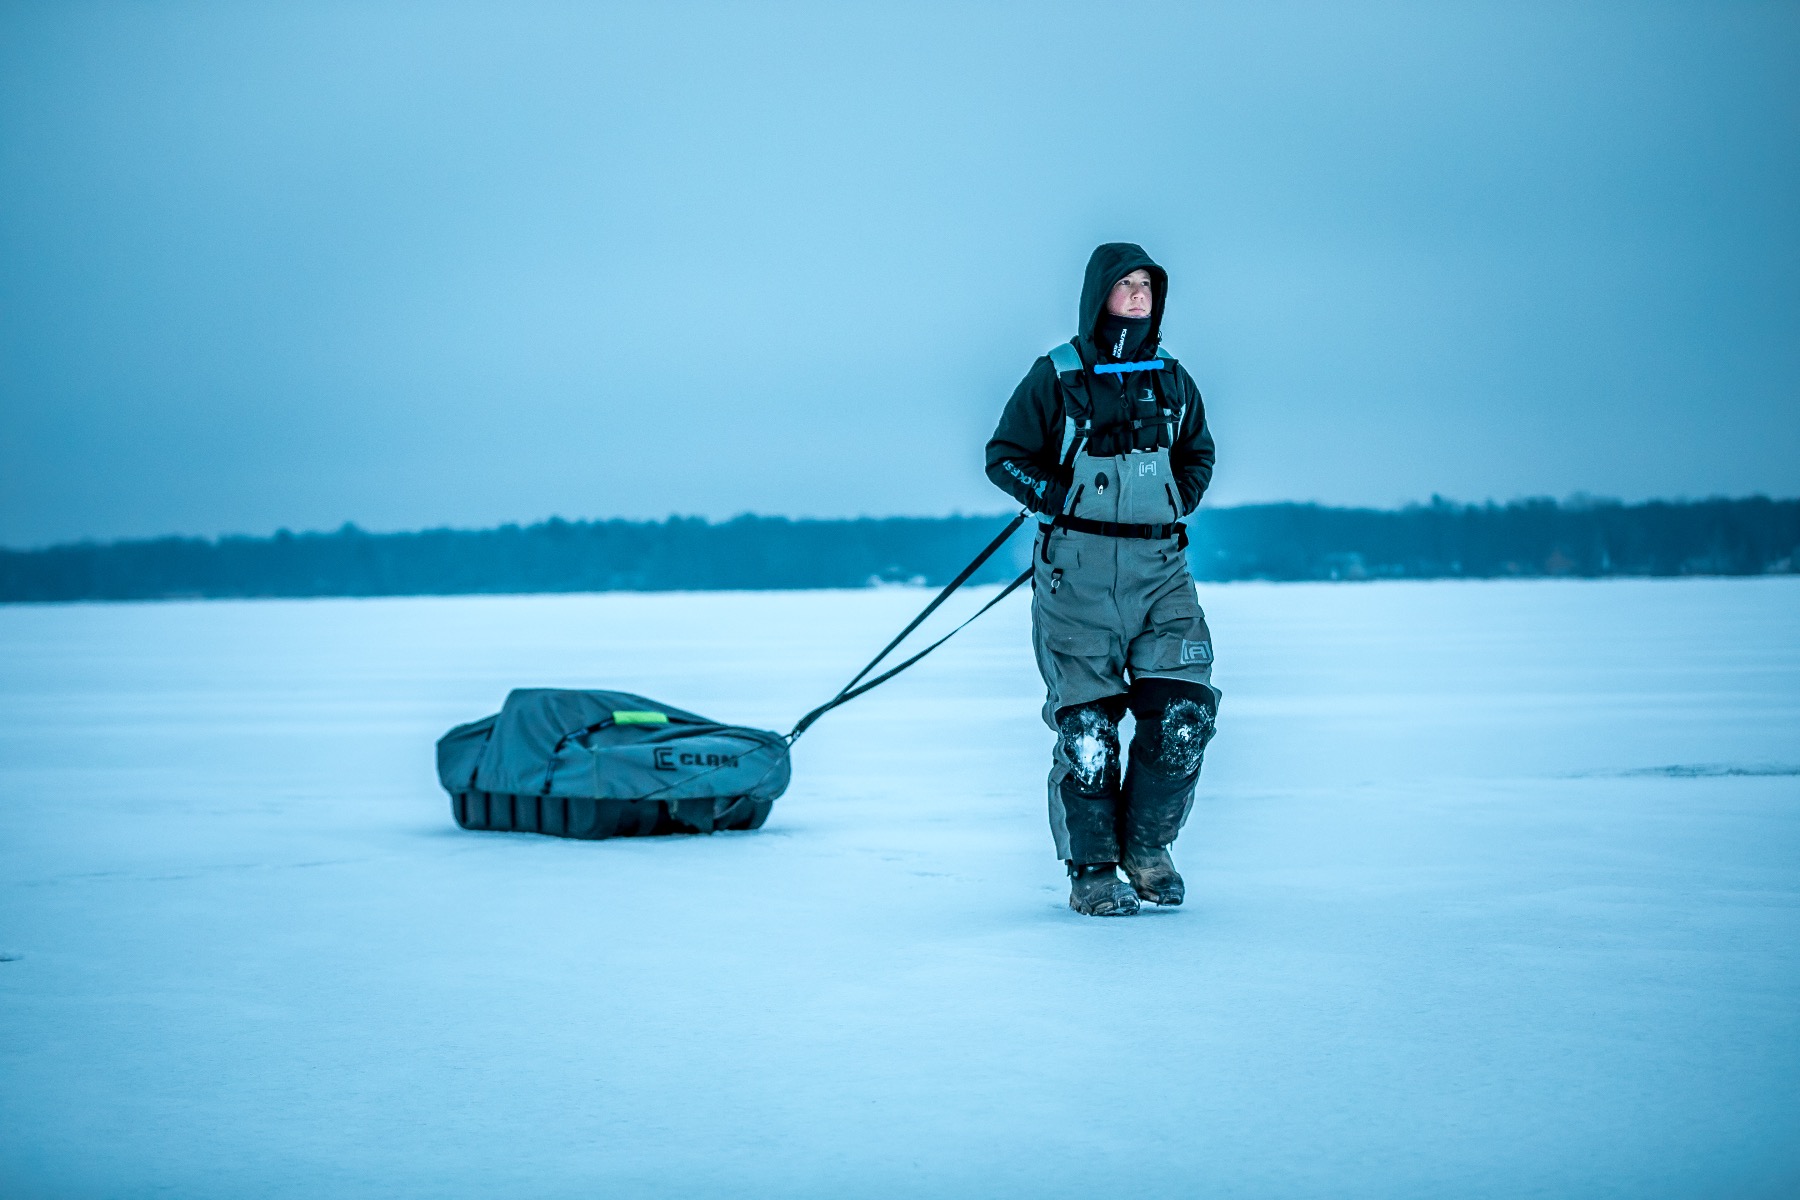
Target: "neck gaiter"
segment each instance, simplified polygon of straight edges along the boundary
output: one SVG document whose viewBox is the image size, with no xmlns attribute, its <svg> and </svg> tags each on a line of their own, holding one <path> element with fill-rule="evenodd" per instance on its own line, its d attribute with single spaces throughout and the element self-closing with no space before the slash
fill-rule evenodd
<svg viewBox="0 0 1800 1200">
<path fill-rule="evenodd" d="M 1101 319 L 1096 337 L 1098 348 L 1108 357 L 1117 361 L 1137 361 L 1148 333 L 1151 322 L 1151 317 L 1122 317 L 1106 314 Z"/>
</svg>

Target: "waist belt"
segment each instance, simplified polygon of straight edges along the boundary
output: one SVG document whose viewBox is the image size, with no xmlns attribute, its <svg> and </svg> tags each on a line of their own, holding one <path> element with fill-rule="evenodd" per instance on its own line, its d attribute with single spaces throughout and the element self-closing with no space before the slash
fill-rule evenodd
<svg viewBox="0 0 1800 1200">
<path fill-rule="evenodd" d="M 1178 538 L 1183 549 L 1187 544 L 1185 525 L 1181 523 L 1149 524 L 1105 522 L 1068 515 L 1057 515 L 1050 522 L 1051 526 L 1080 532 L 1112 537 L 1149 540 L 1160 540 L 1170 538 Z"/>
</svg>

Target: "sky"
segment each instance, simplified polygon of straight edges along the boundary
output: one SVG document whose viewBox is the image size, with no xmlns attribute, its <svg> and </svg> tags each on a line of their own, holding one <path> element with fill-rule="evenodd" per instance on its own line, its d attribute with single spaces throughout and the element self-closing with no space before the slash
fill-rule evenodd
<svg viewBox="0 0 1800 1200">
<path fill-rule="evenodd" d="M 1627 499 L 1800 493 L 1800 4 L 1367 3 L 1286 5 L 104 4 L 6 2 L 0 22 L 0 544 L 358 526 L 378 530 L 609 517 L 1001 513 L 1012 506 L 983 476 L 983 446 L 1011 389 L 1036 357 L 1071 334 L 1083 264 L 1099 241 L 1139 241 L 1172 275 L 1165 342 L 1199 382 L 1220 453 L 1210 504 L 1290 500 L 1367 505 L 1585 494 Z"/>
</svg>

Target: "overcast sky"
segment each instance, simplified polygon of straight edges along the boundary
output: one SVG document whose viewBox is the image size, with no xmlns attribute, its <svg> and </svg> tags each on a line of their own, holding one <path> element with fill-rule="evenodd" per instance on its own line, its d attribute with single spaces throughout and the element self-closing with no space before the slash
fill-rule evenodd
<svg viewBox="0 0 1800 1200">
<path fill-rule="evenodd" d="M 0 24 L 0 545 L 26 546 L 77 538 L 337 527 L 392 529 L 604 516 L 1005 512 L 981 470 L 983 445 L 1011 388 L 1037 355 L 1072 332 L 1081 267 L 1099 240 L 1139 240 L 1172 273 L 1167 339 L 1203 388 L 1220 451 L 1211 504 L 1287 499 L 1382 505 L 1445 497 L 1800 495 L 1800 4 L 1689 3 L 887 6 L 6 3 Z"/>
</svg>

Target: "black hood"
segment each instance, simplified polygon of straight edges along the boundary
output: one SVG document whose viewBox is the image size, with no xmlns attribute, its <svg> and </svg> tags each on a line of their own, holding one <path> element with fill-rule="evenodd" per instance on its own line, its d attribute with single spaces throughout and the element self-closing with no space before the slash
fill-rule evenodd
<svg viewBox="0 0 1800 1200">
<path fill-rule="evenodd" d="M 1096 357 L 1095 331 L 1104 312 L 1107 298 L 1114 284 L 1134 270 L 1143 269 L 1151 275 L 1153 299 L 1149 328 L 1142 345 L 1152 351 L 1157 347 L 1167 290 L 1167 274 L 1139 245 L 1128 243 L 1107 243 L 1096 248 L 1087 265 L 1079 307 L 1078 335 L 1086 344 L 1084 349 Z"/>
</svg>

